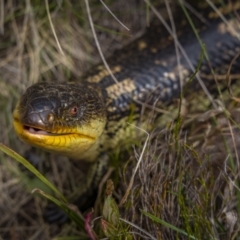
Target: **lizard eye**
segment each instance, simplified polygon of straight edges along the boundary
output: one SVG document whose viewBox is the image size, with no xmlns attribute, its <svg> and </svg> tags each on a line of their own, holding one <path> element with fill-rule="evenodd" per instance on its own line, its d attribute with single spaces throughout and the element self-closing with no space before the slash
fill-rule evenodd
<svg viewBox="0 0 240 240">
<path fill-rule="evenodd" d="M 73 106 L 70 110 L 70 114 L 73 116 L 76 116 L 78 112 L 78 110 L 77 106 Z"/>
</svg>

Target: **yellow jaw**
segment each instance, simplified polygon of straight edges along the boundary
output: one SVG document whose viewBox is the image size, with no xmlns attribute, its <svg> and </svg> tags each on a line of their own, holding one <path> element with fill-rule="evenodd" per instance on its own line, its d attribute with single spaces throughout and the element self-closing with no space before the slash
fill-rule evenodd
<svg viewBox="0 0 240 240">
<path fill-rule="evenodd" d="M 101 119 L 95 119 L 89 124 L 83 127 L 72 128 L 66 129 L 62 129 L 62 128 L 50 133 L 40 129 L 37 130 L 32 127 L 27 127 L 21 124 L 19 116 L 18 108 L 15 108 L 13 115 L 13 122 L 14 128 L 17 134 L 21 140 L 33 146 L 42 148 L 44 150 L 75 159 L 82 159 L 86 158 L 91 162 L 91 155 L 94 154 L 91 149 L 95 144 L 102 133 L 105 125 L 105 121 Z"/>
</svg>

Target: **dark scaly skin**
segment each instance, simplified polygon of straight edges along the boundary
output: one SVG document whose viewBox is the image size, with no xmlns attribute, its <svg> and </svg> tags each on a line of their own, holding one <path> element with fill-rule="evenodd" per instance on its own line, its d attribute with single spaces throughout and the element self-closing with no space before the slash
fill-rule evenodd
<svg viewBox="0 0 240 240">
<path fill-rule="evenodd" d="M 152 104 L 157 101 L 157 106 L 170 103 L 173 99 L 178 97 L 180 92 L 179 70 L 173 40 L 168 39 L 169 34 L 165 28 L 153 26 L 149 29 L 144 36 L 124 49 L 116 53 L 107 61 L 114 75 L 118 79 L 119 84 L 115 83 L 105 68 L 101 65 L 96 67 L 83 78 L 80 82 L 68 83 L 64 85 L 56 83 L 38 83 L 29 88 L 20 100 L 14 112 L 14 123 L 16 131 L 22 140 L 50 151 L 67 156 L 74 159 L 91 162 L 95 162 L 91 177 L 83 190 L 86 199 L 95 191 L 107 162 L 107 153 L 111 151 L 125 139 L 134 136 L 135 129 L 131 128 L 126 124 L 129 114 L 133 114 L 133 119 L 137 121 L 142 108 L 142 103 Z M 199 30 L 199 34 L 202 41 L 206 46 L 209 62 L 204 60 L 201 66 L 200 75 L 206 86 L 210 90 L 216 86 L 209 67 L 209 63 L 217 75 L 225 76 L 233 58 L 240 49 L 240 41 L 230 28 L 238 26 L 238 22 L 233 20 L 229 13 L 233 12 L 231 8 L 224 13 L 230 27 L 225 25 L 215 12 L 209 7 L 199 8 L 204 17 L 204 22 L 194 15 L 190 14 L 195 27 Z M 178 39 L 193 66 L 191 67 L 180 50 L 181 73 L 183 77 L 183 85 L 196 69 L 202 49 L 188 22 L 183 26 L 182 20 L 186 17 L 181 13 L 175 17 L 176 29 L 181 29 Z M 46 139 L 51 136 L 59 136 L 58 144 L 54 145 L 52 140 L 45 146 L 40 144 L 40 138 Z M 72 137 L 74 131 L 74 139 L 81 139 L 76 143 L 77 148 L 72 148 L 71 141 L 66 149 L 64 145 L 69 137 L 68 132 Z M 232 65 L 230 74 L 240 74 L 240 57 Z M 240 4 L 233 0 L 235 11 L 239 12 Z M 199 89 L 199 82 L 195 79 L 193 83 L 193 89 Z M 237 35 L 240 30 L 236 28 Z M 60 148 L 60 141 L 63 146 Z"/>
</svg>

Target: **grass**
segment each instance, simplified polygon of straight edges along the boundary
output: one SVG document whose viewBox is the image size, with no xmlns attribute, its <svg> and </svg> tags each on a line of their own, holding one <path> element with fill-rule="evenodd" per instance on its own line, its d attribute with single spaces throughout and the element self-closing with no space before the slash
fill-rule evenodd
<svg viewBox="0 0 240 240">
<path fill-rule="evenodd" d="M 123 206 L 118 207 L 110 196 L 100 209 L 100 214 L 104 216 L 103 220 L 96 220 L 97 225 L 94 229 L 100 237 L 103 233 L 98 229 L 106 227 L 105 235 L 109 237 L 118 234 L 119 239 L 126 237 L 131 240 L 134 236 L 146 239 L 238 239 L 239 231 L 239 179 L 239 116 L 238 104 L 229 98 L 229 94 L 225 91 L 215 98 L 219 109 L 214 109 L 204 93 L 184 93 L 180 109 L 177 104 L 170 105 L 160 118 L 156 130 L 149 132 L 149 141 L 138 143 L 129 154 L 118 154 L 121 162 L 123 156 L 126 160 L 117 173 L 116 179 L 121 179 L 116 190 L 111 193 L 116 201 L 120 202 L 126 191 L 133 173 L 133 169 L 141 158 L 127 201 Z M 80 77 L 84 71 L 100 61 L 91 34 L 83 2 L 65 1 L 48 3 L 51 19 L 64 55 L 58 50 L 45 5 L 38 0 L 15 4 L 10 1 L 4 4 L 4 24 L 0 24 L 1 31 L 0 56 L 0 132 L 0 142 L 23 155 L 29 148 L 17 139 L 12 129 L 11 114 L 17 100 L 29 85 L 40 80 L 53 80 L 64 81 L 73 77 Z M 45 189 L 38 180 L 20 169 L 19 165 L 0 151 L 0 192 L 1 196 L 0 203 L 1 218 L 0 223 L 0 239 L 86 239 L 86 231 L 78 228 L 72 223 L 61 227 L 44 223 L 43 210 L 47 203 L 45 199 L 30 193 L 34 187 Z M 84 177 L 84 173 L 66 159 L 47 154 L 37 150 L 35 155 L 47 160 L 39 164 L 40 168 L 51 182 L 66 196 L 78 191 L 80 183 Z M 128 33 L 119 23 L 112 21 L 112 17 L 101 4 L 91 4 L 91 10 L 102 50 L 106 57 L 132 40 Z M 128 1 L 107 1 L 108 5 L 115 14 L 119 14 L 120 20 L 131 29 L 131 34 L 135 36 L 142 32 L 146 23 L 146 15 L 151 15 L 150 7 Z M 237 83 L 232 88 L 234 97 L 239 95 Z M 106 208 L 112 210 L 111 215 L 104 213 Z M 126 4 L 129 4 L 130 11 L 126 11 Z M 149 119 L 149 125 L 155 125 Z M 188 102 L 188 106 L 184 106 L 184 102 Z M 43 193 L 48 199 L 50 196 Z"/>
</svg>

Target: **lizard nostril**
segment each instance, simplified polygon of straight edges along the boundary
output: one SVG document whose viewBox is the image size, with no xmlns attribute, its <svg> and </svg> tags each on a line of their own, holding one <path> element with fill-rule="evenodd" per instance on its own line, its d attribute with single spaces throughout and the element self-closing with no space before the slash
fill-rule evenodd
<svg viewBox="0 0 240 240">
<path fill-rule="evenodd" d="M 48 123 L 52 123 L 54 120 L 54 116 L 51 112 L 49 115 L 48 113 L 47 119 Z"/>
</svg>

